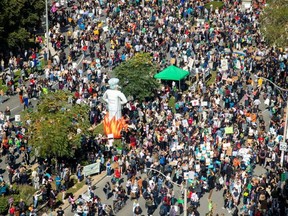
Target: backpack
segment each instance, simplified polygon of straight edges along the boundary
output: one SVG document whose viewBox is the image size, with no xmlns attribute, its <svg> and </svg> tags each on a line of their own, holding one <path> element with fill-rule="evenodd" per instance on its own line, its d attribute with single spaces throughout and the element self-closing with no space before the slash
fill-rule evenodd
<svg viewBox="0 0 288 216">
<path fill-rule="evenodd" d="M 163 204 L 160 208 L 159 214 L 162 216 L 166 215 L 167 213 L 166 212 L 166 208 Z"/>
</svg>

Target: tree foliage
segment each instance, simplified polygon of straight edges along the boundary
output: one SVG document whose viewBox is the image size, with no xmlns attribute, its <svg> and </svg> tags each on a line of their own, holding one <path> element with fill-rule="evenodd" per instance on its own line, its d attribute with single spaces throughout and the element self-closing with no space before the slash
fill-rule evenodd
<svg viewBox="0 0 288 216">
<path fill-rule="evenodd" d="M 67 102 L 71 94 L 65 91 L 58 91 L 56 92 L 52 92 L 43 96 L 36 110 L 32 112 L 26 111 L 22 113 L 24 125 L 27 129 L 29 140 L 29 144 L 33 147 L 32 149 L 41 157 L 73 157 L 76 149 L 80 146 L 81 135 L 88 133 L 89 124 L 88 117 L 88 111 L 89 107 L 86 105 L 73 105 Z"/>
<path fill-rule="evenodd" d="M 45 0 L 1 0 L 0 3 L 0 43 L 2 47 L 14 48 L 22 47 L 27 43 L 29 34 L 33 29 L 39 25 L 42 16 L 45 8 Z"/>
<path fill-rule="evenodd" d="M 157 71 L 157 66 L 152 60 L 150 53 L 137 53 L 135 56 L 120 65 L 114 69 L 115 76 L 120 79 L 120 85 L 123 89 L 123 93 L 127 96 L 131 96 L 142 100 L 143 98 L 152 96 L 159 86 L 159 84 L 156 79 L 153 78 Z"/>
<path fill-rule="evenodd" d="M 262 12 L 261 17 L 260 15 L 261 32 L 264 36 L 267 43 L 271 45 L 274 45 L 280 47 L 287 47 L 288 45 L 288 0 L 268 0 L 267 5 Z"/>
</svg>

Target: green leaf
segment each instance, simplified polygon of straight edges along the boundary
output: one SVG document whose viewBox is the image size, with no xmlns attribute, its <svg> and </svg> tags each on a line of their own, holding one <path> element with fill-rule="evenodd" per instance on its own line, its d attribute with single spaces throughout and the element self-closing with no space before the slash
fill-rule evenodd
<svg viewBox="0 0 288 216">
<path fill-rule="evenodd" d="M 76 151 L 80 146 L 80 142 L 81 134 L 90 134 L 88 130 L 90 124 L 88 120 L 88 113 L 89 107 L 86 105 L 72 105 L 68 103 L 68 98 L 71 94 L 65 91 L 59 91 L 55 92 L 51 92 L 42 96 L 41 100 L 36 110 L 32 112 L 24 111 L 22 114 L 24 125 L 27 129 L 27 134 L 29 137 L 29 145 L 30 143 L 35 151 L 36 149 L 40 157 L 73 157 Z M 82 133 L 77 135 L 77 129 L 81 129 Z"/>
<path fill-rule="evenodd" d="M 127 96 L 132 96 L 135 98 L 142 100 L 146 97 L 153 96 L 155 92 L 159 86 L 159 84 L 156 79 L 153 78 L 156 73 L 157 73 L 157 69 L 158 65 L 153 62 L 150 53 L 138 53 L 133 57 L 120 65 L 114 69 L 115 76 L 120 79 L 120 85 L 123 89 L 124 94 Z"/>
</svg>

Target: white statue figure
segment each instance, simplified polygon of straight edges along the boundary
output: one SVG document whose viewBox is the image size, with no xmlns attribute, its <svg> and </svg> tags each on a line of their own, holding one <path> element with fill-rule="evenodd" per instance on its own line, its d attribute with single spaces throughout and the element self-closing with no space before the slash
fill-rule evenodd
<svg viewBox="0 0 288 216">
<path fill-rule="evenodd" d="M 118 90 L 119 86 L 118 87 L 119 79 L 117 78 L 111 78 L 108 82 L 110 89 L 106 90 L 106 91 L 103 96 L 103 100 L 108 103 L 109 120 L 111 120 L 114 116 L 116 120 L 120 119 L 122 116 L 121 109 L 123 104 L 127 103 L 127 99 L 125 95 L 120 91 Z"/>
</svg>

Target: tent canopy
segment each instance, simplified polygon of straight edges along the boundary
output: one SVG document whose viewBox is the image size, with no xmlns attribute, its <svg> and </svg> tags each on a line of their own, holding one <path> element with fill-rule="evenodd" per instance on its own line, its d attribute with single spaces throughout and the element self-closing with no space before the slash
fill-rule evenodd
<svg viewBox="0 0 288 216">
<path fill-rule="evenodd" d="M 172 65 L 168 67 L 154 76 L 154 78 L 164 80 L 174 80 L 179 81 L 183 79 L 189 75 L 189 72 L 180 68 L 177 67 L 173 65 Z"/>
</svg>

